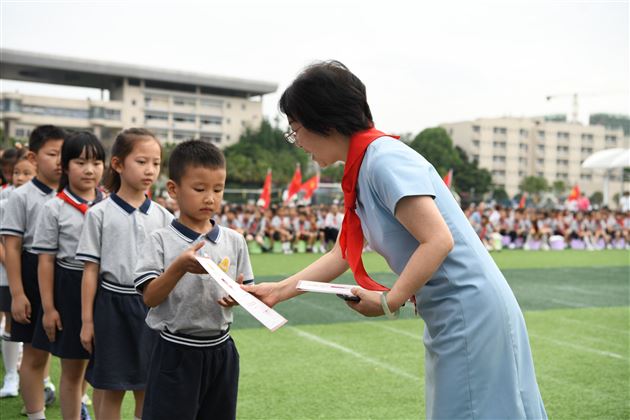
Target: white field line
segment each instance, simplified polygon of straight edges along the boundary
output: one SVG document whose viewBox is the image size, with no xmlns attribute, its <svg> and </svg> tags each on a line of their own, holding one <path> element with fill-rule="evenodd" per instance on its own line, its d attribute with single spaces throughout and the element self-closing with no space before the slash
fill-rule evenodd
<svg viewBox="0 0 630 420">
<path fill-rule="evenodd" d="M 558 316 L 557 319 L 589 327 L 608 331 L 620 334 L 623 334 L 630 337 L 630 329 L 628 330 L 613 328 L 606 326 L 604 326 L 598 323 L 594 323 L 582 320 L 575 319 L 566 317 Z"/>
<path fill-rule="evenodd" d="M 593 296 L 608 297 L 606 298 L 616 297 L 616 293 L 603 293 L 595 291 L 585 289 L 571 286 L 552 286 L 553 289 L 564 291 L 574 292 Z"/>
<path fill-rule="evenodd" d="M 590 305 L 585 304 L 577 302 L 558 299 L 549 299 L 553 302 L 561 304 L 567 306 L 579 308 L 583 308 L 590 307 Z"/>
<path fill-rule="evenodd" d="M 418 382 L 420 382 L 420 378 L 416 376 L 390 365 L 370 357 L 366 356 L 340 344 L 327 340 L 319 336 L 299 329 L 295 327 L 289 327 L 288 329 L 303 338 L 352 356 L 363 362 L 386 370 L 398 376 Z"/>
<path fill-rule="evenodd" d="M 395 328 L 385 325 L 380 322 L 373 321 L 366 322 L 375 327 L 388 331 L 401 335 L 412 338 L 412 339 L 422 341 L 422 335 L 417 333 L 413 333 L 403 330 Z"/>
<path fill-rule="evenodd" d="M 530 337 L 545 340 L 564 348 L 571 348 L 575 350 L 596 354 L 602 356 L 623 360 L 627 360 L 629 358 L 617 353 L 607 351 L 599 350 L 590 347 L 574 344 L 569 342 L 558 340 L 535 334 L 529 333 Z"/>
</svg>

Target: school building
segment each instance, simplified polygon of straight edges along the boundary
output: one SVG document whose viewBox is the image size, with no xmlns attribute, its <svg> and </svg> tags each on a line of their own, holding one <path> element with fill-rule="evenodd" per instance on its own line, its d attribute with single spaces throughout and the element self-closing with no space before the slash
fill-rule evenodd
<svg viewBox="0 0 630 420">
<path fill-rule="evenodd" d="M 492 174 L 494 184 L 505 189 L 509 196 L 513 196 L 519 192 L 518 186 L 522 179 L 528 176 L 544 177 L 550 186 L 557 180 L 563 181 L 567 187 L 567 193 L 576 183 L 585 195 L 589 196 L 594 192 L 603 190 L 604 180 L 604 170 L 582 169 L 581 163 L 593 153 L 605 149 L 630 147 L 630 138 L 625 136 L 622 128 L 609 128 L 602 125 L 583 125 L 579 123 L 559 121 L 551 121 L 544 118 L 526 118 L 503 117 L 499 118 L 480 118 L 468 121 L 440 124 L 448 133 L 456 146 L 460 146 L 468 154 L 469 158 L 477 160 L 480 167 L 489 170 Z M 622 191 L 622 169 L 611 170 L 609 177 L 609 194 L 611 198 Z M 629 189 L 627 184 L 623 190 Z"/>
<path fill-rule="evenodd" d="M 67 129 L 92 131 L 107 144 L 111 143 L 118 132 L 125 128 L 139 126 L 150 129 L 166 144 L 194 138 L 210 141 L 222 148 L 235 143 L 247 127 L 257 128 L 262 120 L 262 96 L 276 91 L 278 84 L 262 81 L 162 69 L 150 67 L 116 63 L 5 49 L 0 49 L 0 79 L 92 88 L 101 90 L 101 97 L 97 100 L 27 95 L 16 92 L 0 92 L 0 118 L 6 137 L 27 138 L 33 128 L 42 124 L 53 124 Z"/>
</svg>

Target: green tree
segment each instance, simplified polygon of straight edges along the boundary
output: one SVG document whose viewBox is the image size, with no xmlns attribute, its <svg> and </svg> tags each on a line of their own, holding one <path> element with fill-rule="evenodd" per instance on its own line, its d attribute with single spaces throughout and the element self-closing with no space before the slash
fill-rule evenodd
<svg viewBox="0 0 630 420">
<path fill-rule="evenodd" d="M 453 146 L 453 143 L 446 130 L 440 127 L 426 129 L 416 136 L 409 145 L 415 150 L 424 156 L 436 169 L 442 177 L 451 169 L 461 167 L 462 163 L 460 156 Z"/>
<path fill-rule="evenodd" d="M 592 205 L 601 205 L 603 202 L 603 193 L 598 191 L 592 194 L 589 199 L 591 204 Z"/>
<path fill-rule="evenodd" d="M 283 131 L 277 126 L 272 126 L 267 120 L 263 120 L 260 127 L 255 130 L 249 128 L 241 136 L 240 141 L 224 150 L 228 167 L 228 183 L 243 186 L 259 187 L 264 180 L 268 168 L 272 168 L 274 184 L 288 183 L 294 173 L 296 163 L 300 163 L 304 178 L 310 176 L 306 171 L 309 159 L 307 154 L 299 148 L 286 142 Z"/>
<path fill-rule="evenodd" d="M 456 145 L 455 150 L 459 158 L 459 164 L 454 167 L 454 181 L 455 189 L 465 201 L 476 201 L 482 196 L 490 191 L 492 184 L 492 177 L 489 171 L 478 166 L 478 161 L 469 159 L 467 153 L 460 147 Z"/>
<path fill-rule="evenodd" d="M 528 176 L 523 179 L 519 185 L 520 191 L 529 193 L 535 197 L 536 202 L 540 200 L 541 193 L 546 191 L 550 188 L 547 181 L 544 177 L 532 176 Z"/>
<path fill-rule="evenodd" d="M 557 180 L 553 182 L 552 187 L 552 191 L 558 196 L 562 195 L 566 190 L 567 188 L 565 182 L 561 180 Z"/>
</svg>

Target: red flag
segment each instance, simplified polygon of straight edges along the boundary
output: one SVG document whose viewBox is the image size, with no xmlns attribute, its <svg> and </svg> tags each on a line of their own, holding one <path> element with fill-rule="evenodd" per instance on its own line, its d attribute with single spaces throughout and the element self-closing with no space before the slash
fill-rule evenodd
<svg viewBox="0 0 630 420">
<path fill-rule="evenodd" d="M 570 201 L 573 201 L 578 200 L 581 194 L 580 195 L 580 190 L 578 185 L 576 184 L 572 189 L 568 197 L 569 202 Z"/>
<path fill-rule="evenodd" d="M 446 175 L 444 176 L 443 180 L 448 188 L 450 189 L 452 184 L 453 178 L 453 169 L 450 169 Z"/>
<path fill-rule="evenodd" d="M 302 179 L 300 165 L 297 163 L 295 172 L 291 181 L 288 187 L 287 194 L 285 201 L 285 203 L 290 200 L 293 196 L 299 192 L 302 185 Z"/>
<path fill-rule="evenodd" d="M 261 207 L 265 209 L 269 207 L 271 199 L 271 192 L 272 172 L 269 168 L 266 176 L 261 194 L 257 203 Z"/>
<path fill-rule="evenodd" d="M 304 183 L 302 185 L 300 189 L 301 190 L 305 192 L 303 197 L 304 201 L 310 199 L 319 186 L 319 173 L 308 180 Z"/>
<path fill-rule="evenodd" d="M 527 192 L 523 192 L 523 193 L 520 200 L 518 208 L 521 209 L 525 208 L 526 204 L 527 196 Z"/>
</svg>

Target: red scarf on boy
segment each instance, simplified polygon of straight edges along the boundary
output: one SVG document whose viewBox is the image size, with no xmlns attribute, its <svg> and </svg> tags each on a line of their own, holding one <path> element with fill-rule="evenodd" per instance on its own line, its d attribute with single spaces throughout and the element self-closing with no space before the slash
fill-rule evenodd
<svg viewBox="0 0 630 420">
<path fill-rule="evenodd" d="M 360 219 L 356 213 L 356 203 L 358 176 L 363 159 L 368 146 L 375 140 L 386 135 L 398 139 L 399 137 L 386 134 L 372 127 L 366 130 L 358 132 L 351 136 L 348 154 L 345 165 L 342 181 L 342 187 L 344 195 L 344 207 L 345 211 L 340 238 L 340 244 L 343 258 L 347 260 L 358 285 L 368 290 L 381 291 L 388 291 L 389 289 L 370 278 L 364 267 L 362 260 L 362 254 L 364 242 L 364 238 Z"/>
</svg>

